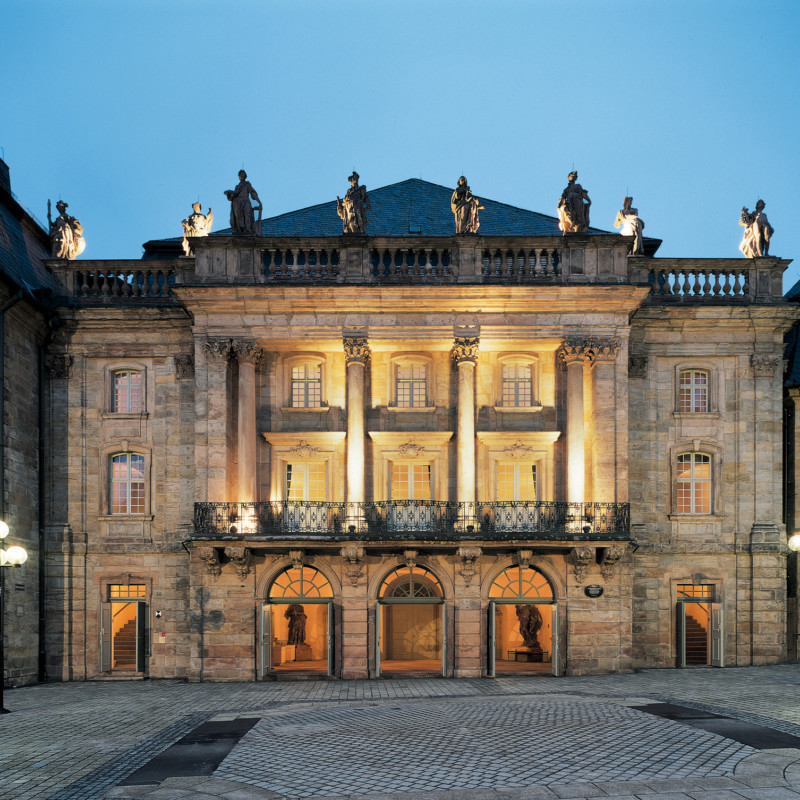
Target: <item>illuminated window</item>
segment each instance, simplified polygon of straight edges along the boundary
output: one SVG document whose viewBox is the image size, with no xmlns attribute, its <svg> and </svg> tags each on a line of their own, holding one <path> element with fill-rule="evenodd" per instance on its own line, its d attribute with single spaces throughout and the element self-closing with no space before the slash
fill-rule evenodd
<svg viewBox="0 0 800 800">
<path fill-rule="evenodd" d="M 145 456 L 135 453 L 120 453 L 111 457 L 111 514 L 145 514 Z"/>
<path fill-rule="evenodd" d="M 431 500 L 431 468 L 429 464 L 400 463 L 392 465 L 391 500 L 406 500 L 427 501 Z"/>
<path fill-rule="evenodd" d="M 689 452 L 677 454 L 676 484 L 675 491 L 676 500 L 675 511 L 679 514 L 711 514 L 711 457 L 703 453 Z"/>
<path fill-rule="evenodd" d="M 126 370 L 113 372 L 113 393 L 112 408 L 115 413 L 141 413 L 143 409 L 143 375 L 141 371 Z"/>
<path fill-rule="evenodd" d="M 123 598 L 127 599 L 132 598 L 144 598 L 146 594 L 146 586 L 142 584 L 115 585 L 113 584 L 109 586 L 109 599 L 114 599 Z"/>
<path fill-rule="evenodd" d="M 269 590 L 270 599 L 283 598 L 333 598 L 333 592 L 329 582 L 322 573 L 314 568 L 305 565 L 298 567 L 289 567 L 277 576 Z"/>
<path fill-rule="evenodd" d="M 529 407 L 533 404 L 532 381 L 532 368 L 530 364 L 511 363 L 502 365 L 502 407 Z"/>
<path fill-rule="evenodd" d="M 396 406 L 401 407 L 427 407 L 427 366 L 423 364 L 396 365 Z"/>
<path fill-rule="evenodd" d="M 304 502 L 325 501 L 327 497 L 327 476 L 325 463 L 294 463 L 286 465 L 285 480 L 286 491 L 285 496 L 289 502 Z"/>
<path fill-rule="evenodd" d="M 679 374 L 679 413 L 704 413 L 709 411 L 709 375 L 707 371 L 699 370 L 682 370 Z"/>
<path fill-rule="evenodd" d="M 502 572 L 493 583 L 490 589 L 490 598 L 521 598 L 545 600 L 552 600 L 553 592 L 548 580 L 538 571 L 529 567 L 510 567 Z"/>
<path fill-rule="evenodd" d="M 537 497 L 536 464 L 497 463 L 497 488 L 496 495 L 497 501 L 535 501 Z"/>
<path fill-rule="evenodd" d="M 297 408 L 316 408 L 322 406 L 322 369 L 320 364 L 306 363 L 291 367 L 291 406 Z"/>
<path fill-rule="evenodd" d="M 437 578 L 428 570 L 419 566 L 401 567 L 393 571 L 384 581 L 380 590 L 380 598 L 439 598 L 443 597 L 442 587 Z"/>
<path fill-rule="evenodd" d="M 679 584 L 677 588 L 677 594 L 678 598 L 701 599 L 705 599 L 713 601 L 715 596 L 715 586 L 712 584 Z"/>
</svg>

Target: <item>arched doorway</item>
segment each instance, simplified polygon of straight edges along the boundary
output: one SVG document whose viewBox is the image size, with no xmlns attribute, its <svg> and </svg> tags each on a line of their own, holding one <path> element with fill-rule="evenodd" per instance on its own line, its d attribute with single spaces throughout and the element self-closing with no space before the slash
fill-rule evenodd
<svg viewBox="0 0 800 800">
<path fill-rule="evenodd" d="M 446 609 L 442 587 L 438 579 L 427 569 L 417 566 L 400 567 L 388 575 L 380 587 L 376 612 L 376 672 L 377 676 L 414 675 L 437 675 L 446 673 Z"/>
<path fill-rule="evenodd" d="M 515 674 L 559 674 L 558 617 L 552 587 L 544 575 L 531 567 L 508 567 L 494 580 L 489 591 L 487 672 L 488 676 Z"/>
<path fill-rule="evenodd" d="M 333 592 L 330 582 L 318 569 L 304 565 L 297 567 L 290 567 L 279 573 L 270 585 L 267 602 L 262 605 L 260 638 L 260 675 L 331 675 L 333 670 Z"/>
</svg>

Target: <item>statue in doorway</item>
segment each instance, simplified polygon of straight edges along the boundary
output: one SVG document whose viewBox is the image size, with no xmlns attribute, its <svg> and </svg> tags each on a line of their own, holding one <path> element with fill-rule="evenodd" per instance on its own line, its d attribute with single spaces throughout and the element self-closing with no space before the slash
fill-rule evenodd
<svg viewBox="0 0 800 800">
<path fill-rule="evenodd" d="M 538 633 L 543 625 L 543 619 L 536 605 L 530 604 L 517 604 L 515 607 L 518 620 L 519 620 L 519 630 L 524 642 L 524 646 L 533 651 L 537 651 L 541 652 L 542 649 L 538 641 Z"/>
<path fill-rule="evenodd" d="M 287 645 L 300 645 L 305 643 L 306 633 L 306 626 L 307 616 L 302 605 L 298 604 L 291 604 L 284 613 L 284 617 L 288 620 L 288 630 Z"/>
</svg>

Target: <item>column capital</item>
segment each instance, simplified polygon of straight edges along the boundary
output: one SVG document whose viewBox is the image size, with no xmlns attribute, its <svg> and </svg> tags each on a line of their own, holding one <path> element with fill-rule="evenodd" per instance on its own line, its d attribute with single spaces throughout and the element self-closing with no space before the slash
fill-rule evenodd
<svg viewBox="0 0 800 800">
<path fill-rule="evenodd" d="M 367 338 L 363 336 L 343 336 L 343 344 L 345 355 L 346 364 L 359 363 L 363 365 L 369 360 L 371 353 Z"/>
<path fill-rule="evenodd" d="M 570 337 L 564 340 L 557 352 L 558 356 L 566 365 L 577 362 L 582 362 L 589 358 L 591 339 L 587 338 Z"/>
<path fill-rule="evenodd" d="M 592 363 L 603 362 L 613 363 L 621 346 L 620 340 L 614 338 L 590 338 L 590 347 L 589 358 Z"/>
<path fill-rule="evenodd" d="M 203 348 L 209 361 L 216 362 L 224 362 L 228 360 L 231 350 L 231 343 L 229 339 L 225 339 L 207 338 L 203 344 Z"/>
<path fill-rule="evenodd" d="M 474 364 L 477 362 L 479 347 L 479 337 L 462 337 L 456 336 L 451 351 L 451 355 L 456 365 L 466 362 Z"/>
<path fill-rule="evenodd" d="M 44 358 L 44 365 L 46 373 L 51 379 L 70 378 L 73 361 L 73 357 L 65 353 L 59 353 L 57 354 L 47 354 Z"/>
<path fill-rule="evenodd" d="M 777 369 L 778 365 L 782 360 L 781 356 L 768 354 L 752 354 L 750 358 L 753 373 L 755 377 L 774 377 Z"/>
<path fill-rule="evenodd" d="M 621 345 L 619 340 L 615 338 L 585 337 L 586 338 L 571 337 L 565 339 L 558 351 L 558 355 L 565 364 L 587 361 L 593 364 L 597 362 L 614 362 Z"/>
<path fill-rule="evenodd" d="M 263 353 L 260 347 L 253 340 L 231 340 L 231 351 L 236 357 L 240 364 L 251 364 L 257 367 L 262 358 Z"/>
</svg>

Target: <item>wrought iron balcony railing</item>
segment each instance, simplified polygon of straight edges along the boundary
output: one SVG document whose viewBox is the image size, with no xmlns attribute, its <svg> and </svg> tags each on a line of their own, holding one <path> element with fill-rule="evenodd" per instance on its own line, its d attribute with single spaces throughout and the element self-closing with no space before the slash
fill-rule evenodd
<svg viewBox="0 0 800 800">
<path fill-rule="evenodd" d="M 201 539 L 218 538 L 306 539 L 337 540 L 353 539 L 366 540 L 466 539 L 509 540 L 521 538 L 586 541 L 599 538 L 621 540 L 630 539 L 630 516 L 628 503 L 575 503 L 542 501 L 528 502 L 520 501 L 468 503 L 408 500 L 359 503 L 274 501 L 246 503 L 228 502 L 195 504 L 194 536 Z"/>
</svg>

